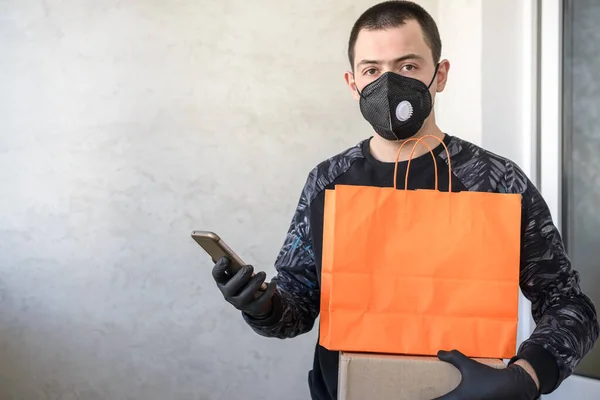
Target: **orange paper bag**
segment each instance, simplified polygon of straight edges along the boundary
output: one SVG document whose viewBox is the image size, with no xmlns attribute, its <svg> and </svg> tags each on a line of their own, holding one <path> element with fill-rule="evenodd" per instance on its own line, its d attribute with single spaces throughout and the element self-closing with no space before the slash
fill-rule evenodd
<svg viewBox="0 0 600 400">
<path fill-rule="evenodd" d="M 432 355 L 443 349 L 458 349 L 470 357 L 495 358 L 510 358 L 515 354 L 517 333 L 521 221 L 521 195 L 451 191 L 451 179 L 449 192 L 438 191 L 436 166 L 436 190 L 400 190 L 389 188 L 339 185 L 325 194 L 321 296 L 320 344 L 329 350 L 401 354 Z M 410 159 L 404 184 L 407 188 Z M 451 162 L 446 148 L 450 173 L 451 178 Z"/>
</svg>

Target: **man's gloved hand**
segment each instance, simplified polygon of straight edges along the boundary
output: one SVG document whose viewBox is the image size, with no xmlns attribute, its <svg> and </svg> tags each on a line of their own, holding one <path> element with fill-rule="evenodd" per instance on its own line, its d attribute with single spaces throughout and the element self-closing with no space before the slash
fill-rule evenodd
<svg viewBox="0 0 600 400">
<path fill-rule="evenodd" d="M 259 289 L 267 277 L 265 272 L 259 272 L 253 276 L 254 270 L 252 266 L 245 266 L 234 274 L 232 273 L 230 261 L 226 258 L 221 258 L 215 265 L 212 272 L 215 280 L 226 301 L 242 312 L 253 318 L 265 318 L 270 315 L 273 308 L 272 297 L 277 285 L 276 279 L 274 279 L 268 284 L 267 288 L 264 292 Z"/>
<path fill-rule="evenodd" d="M 449 352 L 441 350 L 438 354 L 438 358 L 455 366 L 461 372 L 462 378 L 461 382 L 457 388 L 449 393 L 434 400 L 535 400 L 538 396 L 538 390 L 535 382 L 528 372 L 518 365 L 513 364 L 504 369 L 497 369 L 487 366 L 469 358 L 458 351 L 454 350 Z"/>
</svg>

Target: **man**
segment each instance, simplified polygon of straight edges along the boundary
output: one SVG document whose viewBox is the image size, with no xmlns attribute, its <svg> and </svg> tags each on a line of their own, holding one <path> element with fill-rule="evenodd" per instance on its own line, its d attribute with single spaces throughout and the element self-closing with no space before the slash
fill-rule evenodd
<svg viewBox="0 0 600 400">
<path fill-rule="evenodd" d="M 436 93 L 443 91 L 448 78 L 449 62 L 441 59 L 441 42 L 436 24 L 428 13 L 418 5 L 407 1 L 389 1 L 370 8 L 356 22 L 351 32 L 348 52 L 352 71 L 346 73 L 345 79 L 365 118 L 374 128 L 376 135 L 318 165 L 309 175 L 284 244 L 276 262 L 277 277 L 270 282 L 265 293 L 256 293 L 266 277 L 263 271 L 253 276 L 253 268 L 249 266 L 232 275 L 224 258 L 215 265 L 213 275 L 226 300 L 240 310 L 248 324 L 260 335 L 281 338 L 290 338 L 310 331 L 319 312 L 324 191 L 338 184 L 386 187 L 393 184 L 394 163 L 399 146 L 407 138 L 433 135 L 443 140 L 450 150 L 453 171 L 452 186 L 458 191 L 472 191 L 521 194 L 523 216 L 520 285 L 525 296 L 532 301 L 532 311 L 537 327 L 529 339 L 524 342 L 506 370 L 497 370 L 478 364 L 456 351 L 440 351 L 439 358 L 458 367 L 463 377 L 460 387 L 441 399 L 449 400 L 534 399 L 541 394 L 551 393 L 570 374 L 596 341 L 599 331 L 595 307 L 580 290 L 578 273 L 572 270 L 560 236 L 552 221 L 548 208 L 537 190 L 514 163 L 457 138 L 444 134 L 436 124 L 433 106 Z M 313 370 L 309 374 L 309 384 L 312 398 L 318 400 L 337 399 L 338 354 L 316 345 Z M 419 146 L 412 162 L 408 189 L 434 189 L 433 164 L 425 146 Z M 426 141 L 438 159 L 440 190 L 448 190 L 448 169 L 447 158 L 438 140 L 429 137 Z M 398 187 L 403 187 L 407 161 L 411 146 L 406 146 L 400 158 Z"/>
</svg>

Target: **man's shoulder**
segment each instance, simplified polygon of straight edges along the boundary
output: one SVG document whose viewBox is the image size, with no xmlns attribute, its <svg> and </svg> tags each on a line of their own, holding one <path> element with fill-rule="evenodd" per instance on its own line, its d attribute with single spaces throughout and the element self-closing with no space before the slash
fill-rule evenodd
<svg viewBox="0 0 600 400">
<path fill-rule="evenodd" d="M 320 162 L 311 172 L 314 172 L 326 178 L 335 178 L 335 176 L 346 171 L 356 160 L 364 158 L 363 145 L 366 140 L 364 140 L 351 147 L 339 153 Z"/>
<path fill-rule="evenodd" d="M 303 192 L 303 198 L 310 204 L 315 197 L 334 181 L 349 170 L 356 160 L 364 159 L 363 146 L 365 139 L 357 144 L 321 162 L 310 171 Z"/>
<path fill-rule="evenodd" d="M 456 137 L 452 137 L 449 143 L 448 147 L 452 169 L 455 176 L 471 191 L 488 191 L 510 193 L 522 193 L 526 190 L 529 183 L 527 176 L 515 162 L 509 159 L 470 142 Z"/>
</svg>

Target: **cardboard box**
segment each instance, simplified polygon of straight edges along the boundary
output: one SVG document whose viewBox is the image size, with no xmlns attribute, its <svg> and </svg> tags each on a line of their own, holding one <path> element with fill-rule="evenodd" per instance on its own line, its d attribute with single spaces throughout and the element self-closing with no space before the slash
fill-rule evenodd
<svg viewBox="0 0 600 400">
<path fill-rule="evenodd" d="M 461 378 L 460 372 L 453 365 L 440 361 L 437 357 L 405 356 L 351 353 L 341 353 L 340 360 L 339 377 L 338 400 L 431 400 L 449 392 L 459 385 Z M 505 368 L 505 363 L 500 359 L 475 359 L 478 361 L 496 368 Z"/>
</svg>

